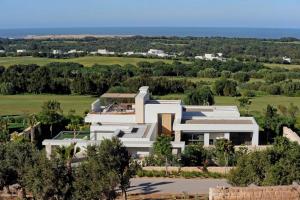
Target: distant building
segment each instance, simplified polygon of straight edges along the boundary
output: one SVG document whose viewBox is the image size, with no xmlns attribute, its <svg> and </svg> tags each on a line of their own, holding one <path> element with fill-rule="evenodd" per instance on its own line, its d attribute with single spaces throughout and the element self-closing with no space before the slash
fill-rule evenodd
<svg viewBox="0 0 300 200">
<path fill-rule="evenodd" d="M 223 58 L 223 54 L 221 53 L 214 54 L 210 54 L 206 53 L 206 54 L 203 55 L 205 56 L 195 56 L 195 59 L 207 60 L 211 61 L 214 60 L 223 61 L 227 61 L 225 60 L 227 59 Z"/>
<path fill-rule="evenodd" d="M 0 54 L 1 54 L 5 53 L 5 50 L 0 50 Z"/>
<path fill-rule="evenodd" d="M 124 52 L 123 55 L 127 55 L 128 56 L 136 54 L 132 51 L 127 51 L 129 52 Z"/>
<path fill-rule="evenodd" d="M 168 57 L 169 55 L 162 50 L 152 49 L 151 48 L 148 52 L 148 55 L 152 55 L 160 57 Z"/>
<path fill-rule="evenodd" d="M 57 55 L 63 54 L 62 53 L 62 51 L 60 50 L 54 50 L 53 49 L 52 54 Z"/>
<path fill-rule="evenodd" d="M 147 53 L 145 52 L 136 52 L 135 55 L 138 55 L 147 56 Z"/>
<path fill-rule="evenodd" d="M 286 63 L 290 64 L 292 61 L 292 59 L 288 57 L 285 56 L 282 58 L 284 63 Z"/>
<path fill-rule="evenodd" d="M 114 55 L 115 53 L 116 52 L 111 52 L 105 49 L 98 49 L 97 53 L 103 55 Z"/>
<path fill-rule="evenodd" d="M 24 53 L 28 52 L 24 49 L 20 49 L 15 52 L 19 53 Z"/>
<path fill-rule="evenodd" d="M 66 53 L 71 54 L 80 53 L 84 53 L 84 51 L 78 51 L 75 49 L 71 49 L 73 50 L 70 50 Z"/>
</svg>

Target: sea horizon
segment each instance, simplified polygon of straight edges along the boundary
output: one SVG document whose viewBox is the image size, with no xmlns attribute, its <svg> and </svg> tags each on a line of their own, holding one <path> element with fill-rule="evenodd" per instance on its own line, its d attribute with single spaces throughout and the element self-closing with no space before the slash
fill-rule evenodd
<svg viewBox="0 0 300 200">
<path fill-rule="evenodd" d="M 300 28 L 262 28 L 240 27 L 152 27 L 146 26 L 144 27 L 85 27 L 63 28 L 22 28 L 0 29 L 0 38 L 25 38 L 29 36 L 61 35 L 87 35 L 124 36 L 138 36 L 166 36 L 170 37 L 174 36 L 181 37 L 217 37 L 240 38 L 247 38 L 270 39 L 277 39 L 289 37 L 300 39 Z"/>
</svg>

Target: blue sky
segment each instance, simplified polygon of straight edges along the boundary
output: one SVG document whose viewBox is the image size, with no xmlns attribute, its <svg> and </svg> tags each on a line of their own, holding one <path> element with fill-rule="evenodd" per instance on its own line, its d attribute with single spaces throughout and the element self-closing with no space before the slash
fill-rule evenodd
<svg viewBox="0 0 300 200">
<path fill-rule="evenodd" d="M 300 28 L 300 0 L 0 0 L 0 28 L 24 28 L 57 27 L 90 27 L 113 26 L 193 26 L 216 27 L 270 27 L 293 28 Z"/>
</svg>

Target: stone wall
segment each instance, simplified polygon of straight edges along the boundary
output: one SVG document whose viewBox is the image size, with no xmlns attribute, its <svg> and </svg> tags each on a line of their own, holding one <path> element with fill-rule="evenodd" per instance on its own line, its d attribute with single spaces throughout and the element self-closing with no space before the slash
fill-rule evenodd
<svg viewBox="0 0 300 200">
<path fill-rule="evenodd" d="M 283 136 L 289 139 L 290 141 L 295 142 L 297 142 L 300 146 L 300 138 L 297 133 L 293 131 L 287 127 L 283 127 Z"/>
<path fill-rule="evenodd" d="M 203 172 L 203 168 L 201 167 L 168 167 L 168 171 L 172 171 L 177 172 L 180 170 L 180 171 L 189 172 Z M 228 173 L 233 167 L 207 167 L 207 170 L 210 172 L 224 174 Z M 143 167 L 143 170 L 150 171 L 165 171 L 165 167 L 162 167 L 150 166 L 148 167 Z"/>
<path fill-rule="evenodd" d="M 209 193 L 209 200 L 299 200 L 300 198 L 300 186 L 272 186 L 270 187 L 241 187 L 219 188 L 210 188 Z"/>
</svg>

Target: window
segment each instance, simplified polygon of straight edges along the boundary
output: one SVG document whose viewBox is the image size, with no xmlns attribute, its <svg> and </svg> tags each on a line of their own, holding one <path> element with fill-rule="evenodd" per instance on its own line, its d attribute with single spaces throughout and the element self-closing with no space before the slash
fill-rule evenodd
<svg viewBox="0 0 300 200">
<path fill-rule="evenodd" d="M 182 135 L 182 140 L 185 141 L 186 145 L 187 144 L 199 143 L 204 144 L 204 133 L 190 132 L 183 132 Z"/>
</svg>

